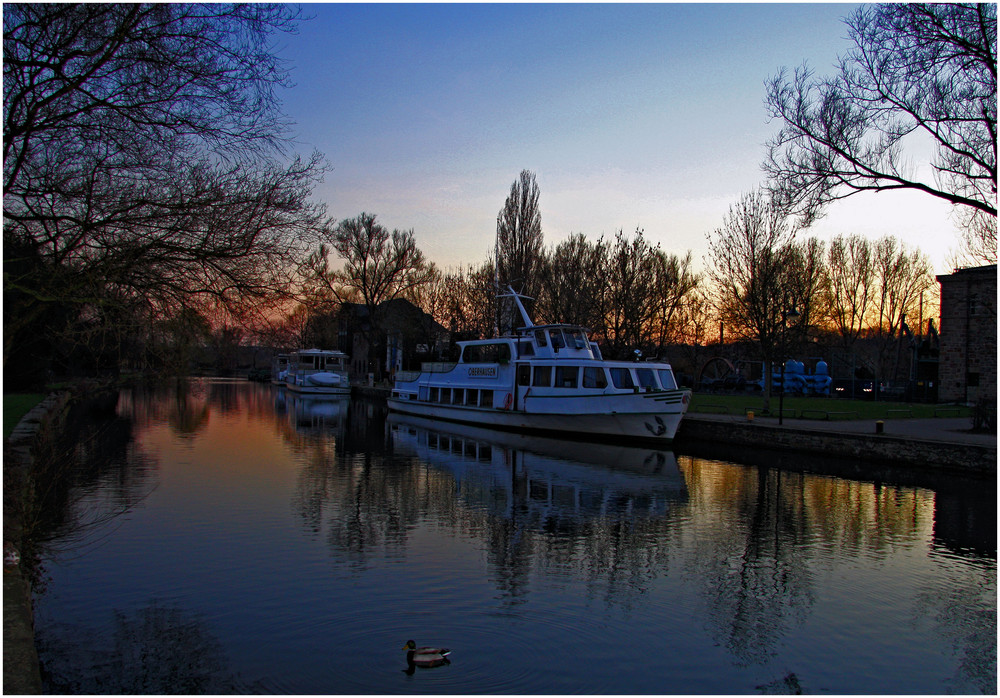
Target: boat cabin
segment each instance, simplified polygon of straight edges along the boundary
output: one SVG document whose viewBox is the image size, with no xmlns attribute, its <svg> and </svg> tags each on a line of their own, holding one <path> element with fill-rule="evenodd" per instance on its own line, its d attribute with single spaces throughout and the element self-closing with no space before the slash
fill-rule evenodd
<svg viewBox="0 0 1000 698">
<path fill-rule="evenodd" d="M 332 350 L 309 349 L 299 351 L 293 354 L 291 360 L 292 368 L 295 372 L 330 371 L 340 371 L 345 370 L 345 361 L 348 357 L 343 352 Z"/>
<path fill-rule="evenodd" d="M 463 342 L 459 362 L 464 364 L 477 363 L 493 363 L 506 364 L 512 360 L 547 359 L 602 360 L 601 352 L 596 342 L 590 342 L 586 329 L 575 325 L 556 324 L 521 328 L 511 337 Z"/>
</svg>

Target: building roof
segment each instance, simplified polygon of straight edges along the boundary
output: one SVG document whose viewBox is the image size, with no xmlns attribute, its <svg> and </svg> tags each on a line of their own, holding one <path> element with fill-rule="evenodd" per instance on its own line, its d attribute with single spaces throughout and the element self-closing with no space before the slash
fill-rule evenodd
<svg viewBox="0 0 1000 698">
<path fill-rule="evenodd" d="M 997 264 L 983 266 L 962 268 L 956 269 L 950 274 L 937 275 L 936 278 L 939 282 L 946 280 L 956 280 L 960 278 L 966 278 L 972 276 L 987 276 L 989 275 L 996 276 L 997 270 Z"/>
</svg>

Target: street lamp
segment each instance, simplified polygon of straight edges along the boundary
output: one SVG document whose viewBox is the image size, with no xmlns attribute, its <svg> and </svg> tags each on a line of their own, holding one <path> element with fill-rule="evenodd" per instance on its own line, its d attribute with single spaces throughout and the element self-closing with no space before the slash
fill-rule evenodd
<svg viewBox="0 0 1000 698">
<path fill-rule="evenodd" d="M 781 391 L 779 395 L 779 425 L 783 425 L 783 399 L 785 392 L 785 369 L 786 359 L 784 355 L 787 347 L 785 339 L 787 330 L 788 321 L 790 318 L 793 322 L 801 315 L 794 307 L 789 310 L 783 311 L 782 316 L 782 336 L 781 371 L 780 375 L 781 379 Z"/>
</svg>

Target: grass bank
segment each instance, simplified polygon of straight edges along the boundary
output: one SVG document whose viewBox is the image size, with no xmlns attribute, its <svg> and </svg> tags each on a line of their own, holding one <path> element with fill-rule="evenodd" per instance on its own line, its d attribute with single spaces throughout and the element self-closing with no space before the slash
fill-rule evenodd
<svg viewBox="0 0 1000 698">
<path fill-rule="evenodd" d="M 10 436 L 20 419 L 45 398 L 45 394 L 33 393 L 14 393 L 3 395 L 3 427 L 5 440 Z"/>
<path fill-rule="evenodd" d="M 897 419 L 943 417 L 970 417 L 973 413 L 973 407 L 919 403 L 885 402 L 831 398 L 786 396 L 783 401 L 784 417 L 789 418 L 822 419 Z M 694 393 L 689 410 L 694 413 L 743 415 L 747 410 L 753 410 L 756 415 L 764 416 L 763 397 L 758 395 L 725 395 L 706 393 Z M 772 396 L 770 404 L 770 415 L 778 416 L 779 396 Z"/>
</svg>

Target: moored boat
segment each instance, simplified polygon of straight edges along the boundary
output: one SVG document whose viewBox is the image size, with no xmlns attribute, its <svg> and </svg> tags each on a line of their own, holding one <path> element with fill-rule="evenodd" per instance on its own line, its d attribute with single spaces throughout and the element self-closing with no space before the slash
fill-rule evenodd
<svg viewBox="0 0 1000 698">
<path fill-rule="evenodd" d="M 289 360 L 285 383 L 287 388 L 292 391 L 307 394 L 350 394 L 350 384 L 347 369 L 347 355 L 337 350 L 307 349 L 292 353 Z"/>
<path fill-rule="evenodd" d="M 285 385 L 289 366 L 290 355 L 285 353 L 280 353 L 275 356 L 272 362 L 271 375 L 271 380 L 273 384 L 280 385 Z"/>
<path fill-rule="evenodd" d="M 388 405 L 391 410 L 407 414 L 504 429 L 553 432 L 603 438 L 645 439 L 665 443 L 672 441 L 690 400 L 690 392 L 677 387 L 671 365 L 660 362 L 635 362 L 604 360 L 596 343 L 589 340 L 587 328 L 568 324 L 534 325 L 516 294 L 510 292 L 525 324 L 510 335 L 492 339 L 457 342 L 461 351 L 458 363 L 425 363 L 420 371 L 398 372 Z"/>
</svg>

